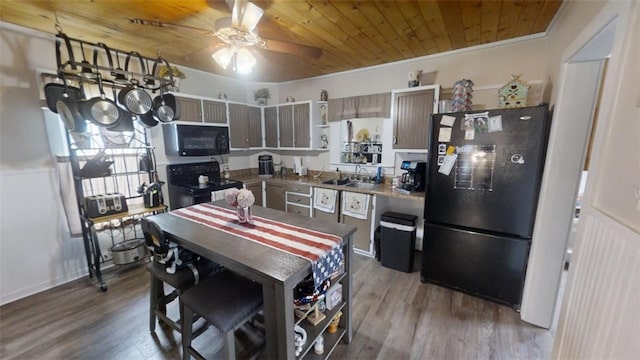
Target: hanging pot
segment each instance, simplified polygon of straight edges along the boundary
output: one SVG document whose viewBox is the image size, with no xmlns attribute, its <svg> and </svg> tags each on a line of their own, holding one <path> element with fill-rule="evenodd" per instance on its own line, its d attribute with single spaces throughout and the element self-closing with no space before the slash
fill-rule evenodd
<svg viewBox="0 0 640 360">
<path fill-rule="evenodd" d="M 79 99 L 71 98 L 69 94 L 66 78 L 62 72 L 61 77 L 63 81 L 63 85 L 64 89 L 63 93 L 56 102 L 56 111 L 64 123 L 66 128 L 71 132 L 82 133 L 86 131 L 86 123 L 78 108 Z"/>
<path fill-rule="evenodd" d="M 121 90 L 118 96 L 119 102 L 132 113 L 139 115 L 145 114 L 151 110 L 153 104 L 151 96 L 143 89 L 137 86 L 139 83 L 137 79 L 131 79 L 131 84 Z M 142 75 L 146 73 L 144 62 L 140 54 L 134 51 L 133 51 L 126 57 L 125 67 L 125 71 L 129 73 L 129 62 L 131 55 L 137 56 L 139 60 Z"/>
<path fill-rule="evenodd" d="M 102 75 L 98 74 L 98 85 L 100 93 L 100 97 L 95 97 L 84 102 L 80 105 L 82 114 L 88 119 L 97 125 L 103 127 L 108 127 L 115 126 L 120 117 L 120 109 L 115 102 L 107 98 L 104 92 L 101 76 Z"/>
<path fill-rule="evenodd" d="M 153 114 L 150 110 L 150 112 L 141 115 L 137 115 L 136 118 L 145 128 L 150 128 L 155 126 L 158 125 L 158 121 L 155 119 Z"/>
<path fill-rule="evenodd" d="M 165 96 L 163 92 L 163 88 L 161 85 L 160 90 L 160 95 L 153 100 L 153 114 L 155 119 L 166 124 L 174 119 L 175 113 L 174 109 L 166 103 L 164 96 Z"/>
</svg>

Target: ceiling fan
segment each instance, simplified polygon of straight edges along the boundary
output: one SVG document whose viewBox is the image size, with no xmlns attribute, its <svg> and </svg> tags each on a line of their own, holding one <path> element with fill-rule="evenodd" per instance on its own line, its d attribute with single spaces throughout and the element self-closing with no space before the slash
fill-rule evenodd
<svg viewBox="0 0 640 360">
<path fill-rule="evenodd" d="M 161 27 L 176 27 L 199 31 L 217 37 L 224 45 L 210 55 L 224 70 L 231 66 L 234 71 L 240 74 L 249 74 L 257 62 L 255 57 L 249 49 L 254 47 L 306 57 L 317 58 L 322 57 L 322 49 L 310 46 L 261 38 L 255 30 L 264 13 L 263 9 L 246 0 L 231 0 L 226 2 L 232 7 L 232 16 L 215 20 L 215 31 L 185 25 L 175 24 L 137 18 L 128 20 L 132 23 Z"/>
</svg>

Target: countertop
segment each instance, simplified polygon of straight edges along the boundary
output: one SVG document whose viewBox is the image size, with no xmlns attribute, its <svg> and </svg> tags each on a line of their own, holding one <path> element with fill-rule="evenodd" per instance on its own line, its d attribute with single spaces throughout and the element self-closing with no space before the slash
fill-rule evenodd
<svg viewBox="0 0 640 360">
<path fill-rule="evenodd" d="M 260 177 L 256 174 L 252 173 L 250 174 L 232 173 L 230 178 L 241 181 L 246 184 L 250 184 L 262 181 L 266 181 L 270 183 L 297 184 L 302 184 L 311 186 L 338 190 L 387 196 L 393 198 L 404 199 L 418 201 L 424 201 L 425 196 L 425 192 L 417 192 L 409 194 L 403 194 L 393 190 L 391 184 L 387 183 L 379 184 L 371 189 L 366 189 L 351 187 L 343 185 L 336 185 L 324 184 L 323 181 L 329 180 L 335 178 L 330 176 L 321 176 L 317 178 L 310 175 L 304 176 L 298 176 L 294 174 L 283 177 L 277 176 L 270 178 L 266 178 Z"/>
</svg>

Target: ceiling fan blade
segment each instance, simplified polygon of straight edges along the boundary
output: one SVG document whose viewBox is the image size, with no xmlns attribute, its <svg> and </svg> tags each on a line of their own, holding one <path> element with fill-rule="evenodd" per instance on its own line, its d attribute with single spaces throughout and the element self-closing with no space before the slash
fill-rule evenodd
<svg viewBox="0 0 640 360">
<path fill-rule="evenodd" d="M 232 26 L 240 31 L 251 32 L 254 30 L 264 13 L 264 10 L 252 3 L 245 0 L 235 0 L 233 5 L 232 14 Z"/>
<path fill-rule="evenodd" d="M 127 20 L 133 24 L 148 26 L 158 27 L 172 29 L 170 28 L 176 29 L 181 28 L 199 32 L 208 35 L 213 36 L 215 32 L 202 28 L 185 25 L 170 23 L 162 22 L 153 20 L 137 18 L 132 18 Z"/>
<path fill-rule="evenodd" d="M 264 48 L 268 50 L 285 53 L 317 59 L 321 57 L 323 53 L 322 49 L 320 48 L 298 44 L 274 40 L 262 39 L 266 42 Z"/>
</svg>

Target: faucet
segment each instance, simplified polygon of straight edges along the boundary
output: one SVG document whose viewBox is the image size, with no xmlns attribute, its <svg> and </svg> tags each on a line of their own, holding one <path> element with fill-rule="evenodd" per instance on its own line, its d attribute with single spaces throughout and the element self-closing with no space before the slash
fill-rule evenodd
<svg viewBox="0 0 640 360">
<path fill-rule="evenodd" d="M 363 168 L 361 164 L 356 164 L 355 167 L 355 179 L 358 180 L 365 180 L 360 177 L 360 172 L 363 171 L 367 174 L 367 179 L 369 176 L 369 175 L 368 171 L 364 168 Z"/>
</svg>

